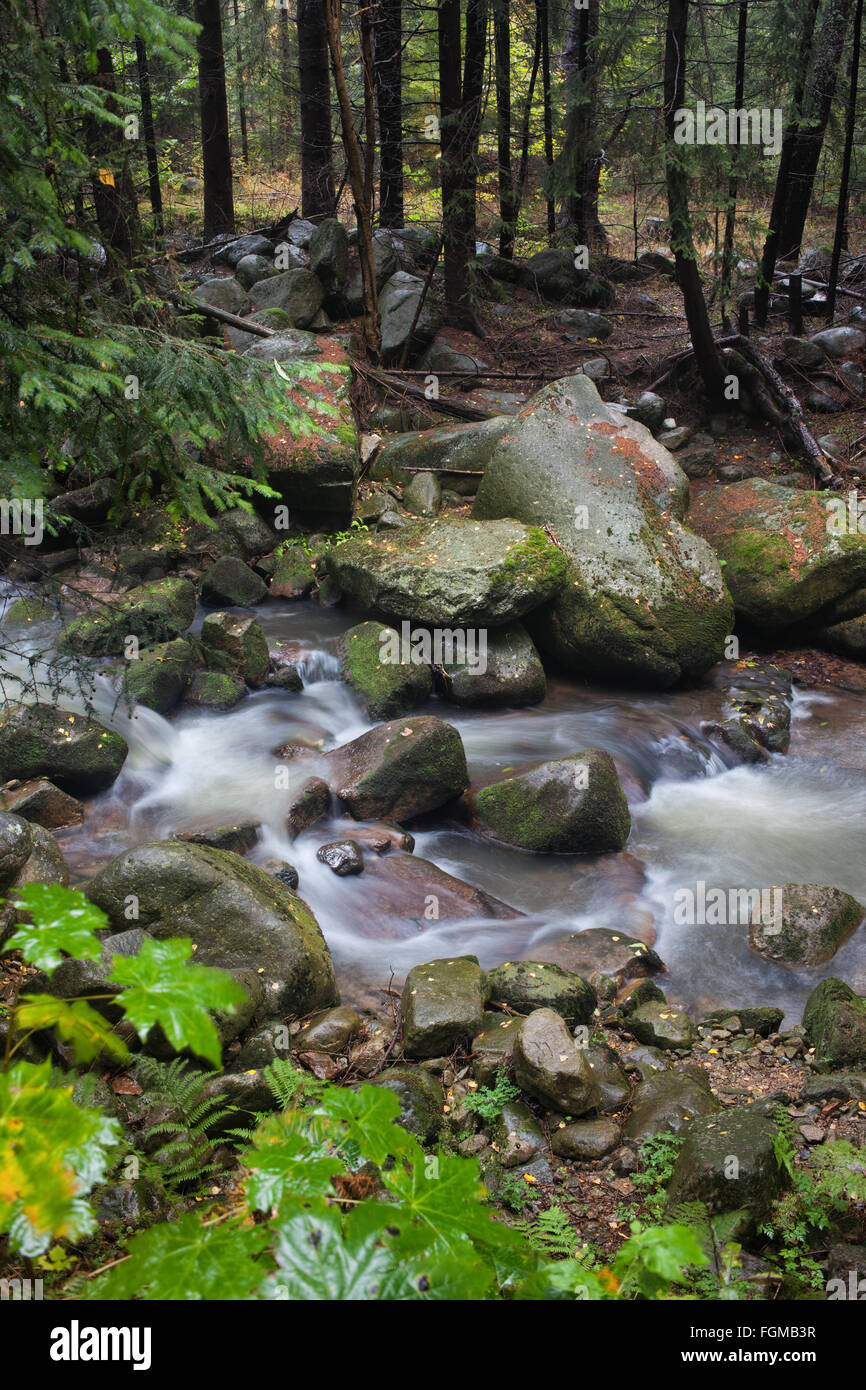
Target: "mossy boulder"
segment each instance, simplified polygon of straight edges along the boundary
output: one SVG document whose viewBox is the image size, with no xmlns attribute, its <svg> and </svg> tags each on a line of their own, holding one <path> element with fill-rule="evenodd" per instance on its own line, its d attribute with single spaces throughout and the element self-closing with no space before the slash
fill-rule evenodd
<svg viewBox="0 0 866 1390">
<path fill-rule="evenodd" d="M 565 579 L 565 563 L 561 553 L 540 530 L 509 519 L 483 523 L 450 517 L 409 523 L 398 531 L 359 537 L 331 550 L 326 557 L 327 570 L 347 596 L 368 612 L 387 619 L 402 619 L 446 628 L 500 626 L 524 615 L 559 592 Z"/>
<path fill-rule="evenodd" d="M 330 954 L 314 915 L 302 899 L 270 875 L 235 854 L 203 846 L 176 842 L 157 842 L 138 846 L 113 860 L 86 885 L 87 897 L 106 913 L 112 926 L 122 931 L 130 898 L 137 900 L 140 926 L 158 939 L 189 936 L 196 945 L 195 961 L 232 970 L 250 969 L 258 974 L 264 991 L 261 1016 L 298 1016 L 339 1003 Z"/>
<path fill-rule="evenodd" d="M 857 617 L 866 612 L 866 536 L 849 527 L 843 499 L 834 493 L 801 491 L 759 479 L 749 479 L 721 488 L 706 489 L 695 501 L 689 514 L 690 525 L 709 542 L 725 565 L 725 577 L 739 617 L 761 632 L 773 635 L 797 623 L 812 619 L 821 624 L 832 624 Z"/>
<path fill-rule="evenodd" d="M 310 325 L 320 310 L 324 297 L 324 290 L 320 280 L 308 269 L 294 268 L 268 276 L 250 286 L 249 294 L 257 309 L 280 308 L 288 315 L 294 328 L 304 329 Z"/>
<path fill-rule="evenodd" d="M 667 1070 L 652 1071 L 637 1087 L 634 1093 L 631 1110 L 623 1131 L 623 1138 L 637 1144 L 657 1133 L 681 1134 L 697 1116 L 714 1116 L 722 1107 L 707 1087 L 690 1074 Z"/>
<path fill-rule="evenodd" d="M 201 631 L 201 639 L 206 657 L 212 653 L 223 654 L 228 660 L 234 673 L 253 686 L 259 686 L 263 684 L 268 673 L 270 659 L 267 641 L 263 630 L 252 614 L 241 612 L 219 612 L 209 614 L 204 620 Z"/>
<path fill-rule="evenodd" d="M 306 597 L 312 590 L 316 582 L 316 574 L 310 557 L 301 546 L 288 546 L 277 554 L 269 589 L 271 597 L 294 599 Z"/>
<path fill-rule="evenodd" d="M 556 536 L 567 568 L 566 582 L 556 600 L 533 616 L 527 625 L 538 648 L 580 675 L 661 687 L 699 675 L 721 659 L 734 614 L 719 565 L 709 546 L 681 523 L 689 483 L 673 456 L 639 423 L 603 404 L 593 383 L 583 373 L 551 384 L 529 400 L 489 452 L 472 515 L 481 521 L 512 516 L 532 526 L 549 526 Z"/>
<path fill-rule="evenodd" d="M 546 1008 L 533 1011 L 524 1021 L 515 1042 L 513 1058 L 515 1079 L 521 1088 L 548 1108 L 561 1114 L 578 1116 L 596 1108 L 600 1102 L 599 1087 L 584 1050 L 578 1047 L 560 1015 L 552 1010 Z"/>
<path fill-rule="evenodd" d="M 614 1150 L 620 1144 L 620 1129 L 612 1120 L 600 1119 L 592 1121 L 581 1121 L 555 1129 L 552 1134 L 551 1147 L 554 1153 L 569 1160 L 594 1161 L 603 1158 Z"/>
<path fill-rule="evenodd" d="M 596 991 L 579 976 L 547 962 L 521 961 L 505 963 L 488 972 L 488 996 L 491 1002 L 502 1003 L 522 1014 L 527 1014 L 538 1008 L 551 1008 L 571 1025 L 588 1023 L 597 1004 Z"/>
<path fill-rule="evenodd" d="M 8 813 L 0 813 L 0 891 L 14 881 L 26 863 L 31 853 L 33 841 L 31 828 L 27 821 L 16 815 Z"/>
<path fill-rule="evenodd" d="M 349 1006 L 339 1006 L 315 1013 L 293 1039 L 293 1048 L 296 1052 L 315 1051 L 336 1055 L 345 1051 L 350 1039 L 360 1030 L 362 1023 L 360 1015 Z"/>
<path fill-rule="evenodd" d="M 703 1202 L 711 1215 L 745 1209 L 746 1229 L 757 1230 L 768 1217 L 773 1203 L 783 1192 L 787 1179 L 785 1169 L 779 1164 L 774 1146 L 780 1130 L 774 1120 L 754 1107 L 727 1109 L 722 1120 L 701 1115 L 689 1123 L 667 1191 L 667 1205 L 669 1211 L 686 1202 Z"/>
<path fill-rule="evenodd" d="M 784 1017 L 784 1010 L 771 1006 L 762 1006 L 758 1005 L 714 1010 L 707 1014 L 702 1021 L 713 1026 L 725 1026 L 725 1020 L 736 1017 L 744 1029 L 754 1031 L 758 1036 L 765 1038 L 778 1031 Z"/>
<path fill-rule="evenodd" d="M 443 1127 L 443 1094 L 439 1082 L 427 1072 L 420 1068 L 400 1065 L 388 1068 L 378 1074 L 370 1084 L 387 1088 L 396 1095 L 400 1104 L 400 1117 L 395 1121 L 425 1144 L 434 1142 Z"/>
<path fill-rule="evenodd" d="M 819 1065 L 827 1069 L 866 1066 L 866 1000 L 856 995 L 849 985 L 836 977 L 827 977 L 819 983 L 809 996 L 804 1009 L 803 1026 L 809 1043 L 815 1050 L 815 1056 Z"/>
<path fill-rule="evenodd" d="M 309 244 L 310 269 L 320 281 L 327 297 L 332 298 L 344 289 L 348 277 L 349 255 L 348 230 L 334 218 L 327 218 L 317 225 L 311 236 Z"/>
<path fill-rule="evenodd" d="M 479 1085 L 494 1085 L 498 1072 L 508 1068 L 512 1060 L 515 1040 L 523 1021 L 521 1017 L 504 1015 L 498 1012 L 484 1012 L 481 1029 L 472 1042 L 472 1061 L 473 1073 Z"/>
<path fill-rule="evenodd" d="M 407 976 L 401 998 L 401 1008 L 404 1052 L 411 1057 L 435 1057 L 449 1054 L 458 1042 L 471 1039 L 479 1033 L 483 1020 L 485 991 L 484 978 L 476 956 L 438 959 L 412 968 Z"/>
<path fill-rule="evenodd" d="M 195 615 L 195 589 L 189 581 L 178 577 L 167 578 L 141 585 L 127 591 L 120 597 L 101 600 L 99 605 L 70 623 L 61 636 L 59 644 L 67 649 L 86 656 L 121 655 L 130 636 L 137 638 L 142 645 L 150 646 L 178 637 L 188 629 Z"/>
<path fill-rule="evenodd" d="M 72 795 L 90 795 L 107 789 L 116 780 L 128 752 L 126 741 L 121 736 L 82 714 L 75 714 L 44 704 L 25 706 L 10 705 L 0 712 L 0 776 L 3 780 L 48 777 L 62 790 Z"/>
<path fill-rule="evenodd" d="M 227 556 L 216 561 L 203 573 L 201 585 L 201 600 L 206 606 L 220 608 L 228 606 L 250 606 L 263 602 L 268 592 L 267 585 L 253 570 L 240 559 Z"/>
<path fill-rule="evenodd" d="M 474 423 L 445 425 L 430 429 L 408 432 L 386 437 L 372 466 L 371 477 L 375 480 L 409 485 L 419 469 L 434 468 L 447 474 L 447 486 L 461 495 L 474 495 L 478 489 L 480 476 L 495 445 L 508 426 L 507 417 L 499 416 L 492 419 Z"/>
<path fill-rule="evenodd" d="M 142 651 L 137 659 L 128 663 L 122 682 L 123 693 L 130 702 L 143 705 L 160 713 L 166 713 L 178 703 L 190 680 L 196 664 L 197 654 L 193 644 L 180 638 Z"/>
<path fill-rule="evenodd" d="M 450 702 L 467 707 L 518 707 L 536 704 L 545 698 L 547 686 L 545 672 L 536 648 L 523 625 L 515 622 L 487 633 L 483 650 L 479 647 L 470 661 L 468 652 L 463 654 L 465 659 L 443 660 L 439 674 L 440 693 Z"/>
<path fill-rule="evenodd" d="M 393 819 L 399 822 L 435 809 L 461 794 L 469 784 L 465 754 L 459 733 L 450 725 L 432 716 L 410 716 L 382 724 L 348 744 L 326 755 L 332 787 L 356 819 Z"/>
<path fill-rule="evenodd" d="M 27 627 L 50 621 L 55 617 L 55 608 L 51 603 L 35 596 L 27 596 L 11 603 L 3 615 L 3 626 L 9 628 Z"/>
<path fill-rule="evenodd" d="M 431 667 L 419 662 L 391 660 L 389 655 L 399 644 L 399 633 L 375 621 L 368 621 L 346 631 L 339 641 L 338 652 L 343 678 L 356 694 L 370 719 L 391 719 L 422 704 L 429 698 L 432 687 Z"/>
<path fill-rule="evenodd" d="M 836 888 L 809 884 L 785 884 L 780 891 L 781 907 L 780 922 L 773 916 L 767 921 L 759 910 L 754 913 L 749 925 L 749 944 L 752 949 L 765 958 L 792 967 L 820 965 L 831 959 L 839 948 L 854 932 L 866 916 L 866 908 L 850 895 Z"/>
<path fill-rule="evenodd" d="M 195 671 L 184 695 L 184 704 L 199 708 L 223 711 L 233 708 L 246 696 L 247 690 L 244 681 L 237 676 L 225 672 L 213 671 Z"/>
<path fill-rule="evenodd" d="M 611 756 L 606 751 L 593 749 L 548 762 L 479 790 L 473 802 L 481 829 L 500 840 L 534 852 L 585 853 L 621 850 L 625 844 L 630 830 L 630 817 L 624 792 Z"/>
</svg>

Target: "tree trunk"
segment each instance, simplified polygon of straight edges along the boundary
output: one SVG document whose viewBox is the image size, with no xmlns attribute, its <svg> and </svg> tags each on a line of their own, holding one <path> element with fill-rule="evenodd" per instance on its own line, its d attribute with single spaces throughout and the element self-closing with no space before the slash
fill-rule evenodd
<svg viewBox="0 0 866 1390">
<path fill-rule="evenodd" d="M 851 0 L 827 0 L 814 46 L 814 59 L 805 92 L 802 121 L 794 133 L 791 157 L 791 173 L 779 228 L 779 258 L 788 259 L 798 255 L 811 202 L 813 188 L 835 92 L 837 73 L 842 57 L 851 9 Z"/>
<path fill-rule="evenodd" d="M 467 0 L 465 58 L 461 86 L 461 0 L 440 0 L 438 11 L 438 56 L 439 62 L 441 175 L 446 314 L 452 324 L 478 331 L 478 325 L 471 303 L 468 267 L 475 250 L 476 147 L 480 122 L 486 43 L 487 0 Z"/>
<path fill-rule="evenodd" d="M 567 190 L 560 212 L 560 226 L 574 228 L 577 243 L 589 246 L 608 243 L 598 210 L 599 186 L 602 163 L 597 131 L 598 69 L 595 47 L 598 36 L 598 7 L 592 3 L 586 10 L 570 7 L 566 43 L 563 55 L 563 69 L 566 80 L 566 128 L 560 164 Z"/>
<path fill-rule="evenodd" d="M 243 63 L 243 54 L 240 33 L 238 0 L 233 0 L 233 13 L 234 25 L 237 36 L 236 43 L 236 76 L 237 96 L 241 137 L 241 146 L 242 158 L 245 165 L 249 165 L 249 152 L 247 118 Z"/>
<path fill-rule="evenodd" d="M 515 217 L 518 213 L 523 199 L 527 172 L 530 138 L 531 115 L 534 93 L 541 56 L 541 35 L 540 14 L 536 5 L 536 17 L 532 64 L 528 89 L 521 127 L 521 148 L 517 183 Z"/>
<path fill-rule="evenodd" d="M 845 141 L 837 210 L 836 225 L 828 288 L 828 322 L 832 325 L 834 318 L 837 284 L 841 254 L 846 235 L 850 178 L 856 119 L 856 109 L 860 61 L 863 0 L 857 0 L 849 81 L 849 94 L 846 115 Z"/>
<path fill-rule="evenodd" d="M 516 229 L 516 204 L 511 155 L 511 63 L 510 40 L 510 0 L 493 0 L 496 102 L 497 106 L 497 139 L 498 185 L 500 220 L 499 254 L 508 260 L 513 258 Z"/>
<path fill-rule="evenodd" d="M 402 0 L 380 0 L 375 23 L 375 70 L 380 142 L 379 201 L 379 222 L 382 227 L 391 228 L 402 227 L 404 223 L 402 82 Z"/>
<path fill-rule="evenodd" d="M 327 39 L 340 111 L 343 139 L 359 234 L 359 252 L 363 290 L 363 310 L 365 341 L 372 360 L 379 363 L 381 350 L 381 337 L 377 303 L 372 238 L 372 167 L 375 147 L 373 139 L 368 140 L 365 161 L 363 165 L 343 64 L 341 22 L 342 0 L 324 0 Z M 374 102 L 374 80 L 369 14 L 366 10 L 361 16 L 361 54 L 367 117 L 372 122 L 370 110 Z"/>
<path fill-rule="evenodd" d="M 301 116 L 302 217 L 318 221 L 333 215 L 335 208 L 335 195 L 328 59 L 328 41 L 322 0 L 297 0 L 298 55 Z"/>
<path fill-rule="evenodd" d="M 152 105 L 150 78 L 146 48 L 140 37 L 135 38 L 143 134 L 147 161 L 150 199 L 155 233 L 161 237 L 164 233 L 163 209 Z"/>
<path fill-rule="evenodd" d="M 666 135 L 666 178 L 670 231 L 670 244 L 675 256 L 677 277 L 683 296 L 686 315 L 696 362 L 703 380 L 711 410 L 723 408 L 725 374 L 716 348 L 702 287 L 692 233 L 689 203 L 689 179 L 681 147 L 675 144 L 676 112 L 685 107 L 687 42 L 689 0 L 669 0 L 668 8 L 664 76 L 664 108 Z"/>
<path fill-rule="evenodd" d="M 720 305 L 723 324 L 726 324 L 726 307 L 731 285 L 737 198 L 739 185 L 737 165 L 738 150 L 735 146 L 732 155 L 732 162 L 728 185 L 726 217 L 720 283 Z M 745 68 L 748 10 L 748 0 L 739 0 L 738 31 L 734 105 L 737 110 L 743 109 L 744 101 Z"/>
<path fill-rule="evenodd" d="M 202 27 L 197 39 L 199 100 L 200 104 L 204 192 L 204 239 L 235 230 L 234 217 L 231 153 L 230 147 L 220 2 L 216 0 L 195 0 L 195 19 Z"/>
<path fill-rule="evenodd" d="M 292 64 L 291 41 L 288 8 L 281 6 L 278 10 L 280 62 L 279 66 L 282 102 L 282 130 L 283 134 L 282 151 L 286 150 L 286 137 L 291 135 L 293 120 L 292 85 Z"/>
<path fill-rule="evenodd" d="M 545 160 L 548 185 L 548 195 L 546 204 L 548 240 L 551 245 L 555 234 L 555 207 L 549 186 L 552 175 L 553 163 L 553 147 L 551 97 L 548 0 L 536 0 L 539 18 L 541 41 L 541 56 Z"/>
<path fill-rule="evenodd" d="M 86 125 L 86 143 L 93 167 L 93 201 L 97 224 L 108 255 L 131 266 L 138 225 L 138 215 L 134 189 L 127 169 L 127 153 L 123 148 L 123 135 L 117 128 L 108 126 L 94 118 L 88 118 Z M 107 94 L 106 108 L 117 115 L 118 109 L 114 96 L 116 92 L 116 77 L 110 50 L 101 47 L 97 52 L 97 73 L 91 81 Z"/>
</svg>

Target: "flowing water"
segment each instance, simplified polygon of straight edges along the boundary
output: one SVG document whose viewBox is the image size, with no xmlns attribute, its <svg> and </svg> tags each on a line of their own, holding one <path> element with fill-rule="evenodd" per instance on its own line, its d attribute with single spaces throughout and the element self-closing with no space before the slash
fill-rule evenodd
<svg viewBox="0 0 866 1390">
<path fill-rule="evenodd" d="M 708 887 L 761 889 L 787 882 L 833 883 L 866 902 L 866 700 L 846 691 L 795 695 L 790 752 L 757 766 L 737 766 L 701 733 L 702 722 L 717 716 L 721 694 L 712 688 L 648 696 L 551 679 L 544 704 L 527 710 L 465 711 L 432 699 L 427 710 L 449 720 L 462 734 L 473 783 L 508 768 L 593 747 L 606 748 L 615 758 L 629 798 L 633 825 L 626 853 L 607 856 L 536 856 L 493 844 L 443 815 L 426 817 L 416 832 L 415 854 L 522 911 L 515 920 L 431 922 L 388 889 L 372 853 L 363 876 L 340 879 L 315 858 L 318 845 L 352 833 L 353 821 L 335 816 L 290 841 L 284 817 L 293 790 L 275 777 L 275 749 L 290 740 L 324 750 L 346 743 L 371 727 L 340 677 L 334 653 L 338 636 L 355 619 L 312 603 L 271 603 L 256 612 L 272 645 L 287 643 L 299 653 L 304 692 L 258 691 L 229 713 L 181 712 L 169 720 L 139 707 L 130 718 L 107 675 L 94 674 L 88 696 L 99 716 L 129 739 L 131 756 L 111 791 L 89 803 L 85 824 L 58 832 L 75 881 L 82 881 L 125 847 L 183 830 L 203 818 L 222 824 L 254 819 L 263 826 L 252 860 L 276 857 L 292 862 L 300 874 L 300 892 L 315 912 L 335 958 L 345 996 L 402 978 L 413 963 L 441 955 L 474 952 L 485 966 L 522 956 L 559 937 L 594 926 L 657 933 L 656 948 L 668 967 L 667 997 L 694 1009 L 753 1003 L 778 1003 L 795 1022 L 816 979 L 833 972 L 866 994 L 866 927 L 854 935 L 829 966 L 798 973 L 764 961 L 748 949 L 746 925 L 678 925 L 677 895 L 703 881 Z M 2 693 L 14 699 L 16 674 L 31 672 L 32 652 L 46 644 L 51 628 L 28 632 L 19 660 L 6 662 Z M 289 767 L 294 785 L 316 771 L 316 752 Z M 84 707 L 73 681 L 66 681 L 58 702 L 70 708 Z M 53 673 L 36 666 L 36 679 L 50 682 Z"/>
</svg>

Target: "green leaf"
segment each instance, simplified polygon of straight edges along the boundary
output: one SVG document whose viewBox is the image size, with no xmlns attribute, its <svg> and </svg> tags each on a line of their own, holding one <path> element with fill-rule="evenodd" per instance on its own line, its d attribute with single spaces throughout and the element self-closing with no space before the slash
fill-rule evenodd
<svg viewBox="0 0 866 1390">
<path fill-rule="evenodd" d="M 187 1213 L 175 1222 L 159 1224 L 132 1237 L 127 1247 L 130 1258 L 88 1284 L 82 1294 L 85 1299 L 129 1299 L 189 1301 L 244 1300 L 251 1298 L 265 1271 L 255 1259 L 263 1250 L 267 1236 L 267 1228 L 230 1222 L 206 1226 L 197 1213 Z"/>
<path fill-rule="evenodd" d="M 72 1099 L 72 1087 L 53 1086 L 50 1061 L 35 1065 L 22 1061 L 0 1076 L 0 1231 L 9 1231 L 11 1248 L 29 1256 L 44 1253 L 57 1238 L 75 1239 L 94 1230 L 96 1222 L 85 1194 L 106 1175 L 110 1149 L 122 1139 L 120 1124 L 99 1112 L 77 1105 Z"/>
<path fill-rule="evenodd" d="M 202 965 L 191 965 L 192 943 L 187 937 L 162 941 L 146 940 L 135 956 L 114 956 L 109 980 L 125 988 L 117 1001 L 141 1037 L 146 1038 L 153 1026 L 159 1022 L 173 1047 L 179 1052 L 186 1047 L 218 1068 L 222 1059 L 218 1033 L 207 1010 L 233 1011 L 247 997 L 240 985 L 225 971 Z"/>
<path fill-rule="evenodd" d="M 326 1149 L 325 1145 L 316 1143 L 305 1130 L 308 1116 L 301 1112 L 288 1112 L 268 1117 L 256 1131 L 254 1146 L 242 1154 L 243 1163 L 251 1171 L 244 1184 L 248 1201 L 254 1210 L 267 1211 L 278 1204 L 288 1195 L 324 1198 L 333 1195 L 332 1176 L 344 1171 L 345 1163 Z"/>
<path fill-rule="evenodd" d="M 271 1225 L 275 1236 L 273 1249 L 280 1270 L 269 1283 L 268 1296 L 277 1297 L 273 1287 L 283 1285 L 289 1299 L 324 1301 L 376 1300 L 382 1297 L 383 1283 L 396 1267 L 392 1242 L 399 1233 L 394 1211 L 388 1204 L 364 1201 L 344 1218 L 337 1208 L 317 1202 L 301 1207 L 288 1203 Z"/>
<path fill-rule="evenodd" d="M 420 1152 L 407 1167 L 401 1164 L 382 1174 L 382 1182 L 400 1202 L 399 1212 L 420 1222 L 428 1228 L 428 1238 L 440 1242 L 443 1248 L 458 1249 L 468 1236 L 487 1247 L 496 1245 L 522 1247 L 523 1243 L 518 1235 L 502 1224 L 493 1220 L 490 1209 L 485 1203 L 486 1192 L 480 1180 L 476 1162 L 454 1156 L 441 1155 L 434 1159 Z"/>
<path fill-rule="evenodd" d="M 410 1156 L 423 1161 L 423 1153 L 415 1138 L 394 1122 L 400 1114 L 399 1101 L 393 1092 L 384 1087 L 362 1086 L 356 1091 L 332 1087 L 314 1111 L 316 1116 L 324 1117 L 338 1128 L 343 1141 L 356 1143 L 362 1156 L 379 1166 L 389 1157 Z"/>
<path fill-rule="evenodd" d="M 20 925 L 14 935 L 5 944 L 3 951 L 20 950 L 28 963 L 44 970 L 53 970 L 66 955 L 79 959 L 95 959 L 101 954 L 102 945 L 95 933 L 108 927 L 108 919 L 102 911 L 88 901 L 82 892 L 55 885 L 30 884 L 16 890 L 11 900 L 17 908 L 27 911 L 32 921 Z"/>
<path fill-rule="evenodd" d="M 24 1033 L 54 1027 L 60 1038 L 72 1044 L 77 1064 L 87 1064 L 101 1053 L 107 1053 L 120 1060 L 126 1060 L 130 1054 L 125 1044 L 112 1030 L 107 1020 L 83 1000 L 64 1000 L 41 994 L 22 996 L 15 1013 L 16 1027 Z"/>
</svg>

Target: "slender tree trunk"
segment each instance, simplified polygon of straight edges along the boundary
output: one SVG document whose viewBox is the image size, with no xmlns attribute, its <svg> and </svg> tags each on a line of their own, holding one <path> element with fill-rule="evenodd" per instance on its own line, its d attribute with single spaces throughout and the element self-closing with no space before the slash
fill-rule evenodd
<svg viewBox="0 0 866 1390">
<path fill-rule="evenodd" d="M 204 237 L 206 241 L 224 232 L 233 232 L 235 228 L 233 198 L 232 170 L 222 33 L 220 0 L 195 0 L 195 19 L 202 27 L 197 39 L 199 98 L 200 103 L 204 190 Z"/>
<path fill-rule="evenodd" d="M 446 314 L 453 324 L 479 331 L 470 296 L 469 265 L 475 250 L 476 149 L 480 123 L 486 44 L 487 10 L 486 0 L 466 0 L 466 45 L 461 86 L 461 0 L 440 0 L 438 11 L 438 56 L 439 60 L 441 176 L 446 303 Z"/>
<path fill-rule="evenodd" d="M 500 222 L 499 254 L 508 260 L 513 258 L 516 227 L 516 199 L 513 176 L 511 150 L 511 99 L 510 0 L 493 0 L 496 99 L 497 107 L 497 137 L 498 183 Z"/>
<path fill-rule="evenodd" d="M 138 216 L 134 190 L 127 168 L 127 151 L 123 149 L 123 134 L 93 118 L 87 118 L 85 139 L 93 168 L 93 200 L 97 223 L 108 255 L 131 266 L 138 225 Z M 106 108 L 116 114 L 118 109 L 114 96 L 117 90 L 116 79 L 111 53 L 106 47 L 97 50 L 97 69 L 94 84 L 107 93 Z"/>
<path fill-rule="evenodd" d="M 680 147 L 675 144 L 676 114 L 685 104 L 689 0 L 669 0 L 668 8 L 664 76 L 664 107 L 666 136 L 666 178 L 670 231 L 670 244 L 675 256 L 677 277 L 683 296 L 686 315 L 696 362 L 705 386 L 710 409 L 718 409 L 724 407 L 724 372 L 715 344 L 701 282 L 692 232 L 689 202 L 689 182 Z"/>
<path fill-rule="evenodd" d="M 548 0 L 536 0 L 540 20 L 544 138 L 546 173 L 548 184 L 548 193 L 546 205 L 548 240 L 551 244 L 555 233 L 555 205 L 549 189 L 553 166 L 553 146 L 551 96 Z"/>
<path fill-rule="evenodd" d="M 784 134 L 781 155 L 768 228 L 755 295 L 755 317 L 757 325 L 762 327 L 766 324 L 770 291 L 779 253 L 779 235 L 791 178 L 796 135 L 802 113 L 806 83 L 813 44 L 820 0 L 809 0 L 798 48 L 799 61 L 794 86 L 790 116 Z"/>
<path fill-rule="evenodd" d="M 738 150 L 735 146 L 732 155 L 732 162 L 728 185 L 726 217 L 723 246 L 720 289 L 720 304 L 722 320 L 726 324 L 726 307 L 730 292 L 732 272 L 737 199 L 739 186 L 738 169 Z M 734 105 L 739 111 L 744 105 L 746 44 L 748 16 L 748 0 L 739 0 L 738 31 Z"/>
<path fill-rule="evenodd" d="M 541 18 L 537 5 L 535 11 L 535 30 L 532 65 L 521 127 L 521 148 L 517 183 L 515 217 L 518 213 L 523 200 L 527 172 L 530 140 L 531 113 L 536 82 L 539 69 L 541 53 Z"/>
<path fill-rule="evenodd" d="M 379 224 L 387 228 L 403 227 L 404 221 L 402 78 L 402 0 L 379 0 L 378 11 L 375 22 L 375 70 L 380 142 L 379 202 Z"/>
<path fill-rule="evenodd" d="M 846 115 L 846 125 L 843 161 L 840 182 L 835 234 L 829 279 L 828 298 L 828 321 L 831 325 L 834 319 L 836 295 L 841 254 L 846 236 L 851 165 L 856 119 L 856 109 L 860 61 L 863 0 L 857 0 L 849 81 L 849 94 Z"/>
<path fill-rule="evenodd" d="M 814 46 L 814 61 L 806 89 L 802 123 L 795 133 L 788 190 L 779 231 L 779 258 L 788 259 L 799 254 L 827 126 L 835 94 L 837 75 L 845 43 L 851 10 L 851 0 L 827 0 Z"/>
<path fill-rule="evenodd" d="M 298 53 L 301 118 L 302 214 L 306 218 L 318 221 L 333 215 L 335 208 L 335 195 L 328 58 L 328 45 L 323 0 L 297 0 Z"/>
<path fill-rule="evenodd" d="M 146 48 L 140 37 L 135 38 L 143 132 L 147 161 L 150 199 L 155 233 L 161 237 L 164 233 L 163 209 L 153 114 L 150 78 Z"/>
<path fill-rule="evenodd" d="M 233 17 L 236 34 L 236 64 L 237 70 L 236 81 L 240 128 L 241 132 L 241 146 L 242 158 L 245 165 L 249 165 L 249 154 L 248 133 L 243 62 L 243 52 L 240 33 L 238 0 L 233 0 Z"/>
<path fill-rule="evenodd" d="M 562 173 L 557 178 L 558 185 L 562 187 L 563 175 L 567 192 L 562 204 L 559 221 L 561 226 L 574 228 L 577 242 L 584 245 L 606 244 L 607 237 L 598 212 L 599 187 L 602 163 L 597 130 L 598 68 L 595 47 L 598 36 L 598 6 L 593 3 L 586 9 L 570 7 L 566 43 L 563 55 L 563 69 L 566 79 L 566 128 L 564 146 L 558 161 Z"/>
<path fill-rule="evenodd" d="M 369 138 L 363 164 L 343 66 L 341 20 L 342 0 L 324 0 L 327 39 L 340 111 L 343 139 L 359 234 L 359 254 L 362 274 L 364 331 L 368 350 L 375 363 L 380 359 L 381 343 L 372 242 L 372 211 L 374 140 Z M 374 73 L 368 13 L 361 13 L 361 50 L 367 117 L 372 121 L 370 110 L 374 102 Z"/>
<path fill-rule="evenodd" d="M 288 7 L 280 7 L 278 11 L 280 59 L 279 68 L 282 91 L 282 114 L 283 150 L 285 150 L 285 139 L 291 134 L 293 119 L 292 90 L 292 63 L 291 42 Z"/>
</svg>

